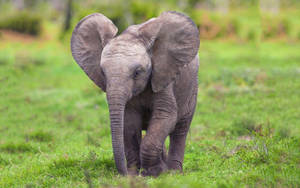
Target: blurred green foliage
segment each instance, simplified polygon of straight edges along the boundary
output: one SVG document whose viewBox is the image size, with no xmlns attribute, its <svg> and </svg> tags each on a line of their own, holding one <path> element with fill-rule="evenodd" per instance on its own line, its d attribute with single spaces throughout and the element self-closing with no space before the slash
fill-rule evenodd
<svg viewBox="0 0 300 188">
<path fill-rule="evenodd" d="M 299 40 L 300 36 L 300 20 L 298 19 L 300 12 L 297 8 L 300 4 L 298 1 L 291 0 L 279 1 L 277 12 L 269 12 L 261 8 L 258 0 L 249 0 L 245 1 L 237 0 L 171 0 L 164 1 L 152 0 L 148 1 L 142 0 L 133 0 L 123 1 L 119 0 L 89 1 L 77 0 L 72 2 L 72 9 L 71 30 L 79 20 L 91 13 L 99 12 L 105 15 L 112 20 L 121 32 L 126 29 L 129 25 L 142 23 L 150 18 L 158 16 L 161 12 L 169 10 L 175 10 L 183 12 L 190 16 L 199 28 L 201 39 L 231 39 L 241 41 L 251 41 L 258 42 L 262 40 L 285 39 L 283 40 L 294 41 Z M 30 0 L 25 2 L 22 9 L 27 11 L 17 11 L 12 4 L 7 1 L 2 2 L 0 9 L 5 16 L 1 19 L 0 27 L 34 35 L 40 34 L 41 20 L 45 20 L 46 23 L 51 22 L 61 27 L 62 38 L 69 38 L 72 31 L 65 31 L 63 26 L 67 8 L 67 1 L 58 3 L 59 6 L 51 4 L 50 1 L 42 0 Z M 228 2 L 220 7 L 219 3 L 221 2 Z"/>
<path fill-rule="evenodd" d="M 42 25 L 42 19 L 39 15 L 29 12 L 25 11 L 23 12 L 10 14 L 0 18 L 0 29 L 7 29 L 15 31 L 32 35 L 38 35 L 41 33 Z"/>
</svg>

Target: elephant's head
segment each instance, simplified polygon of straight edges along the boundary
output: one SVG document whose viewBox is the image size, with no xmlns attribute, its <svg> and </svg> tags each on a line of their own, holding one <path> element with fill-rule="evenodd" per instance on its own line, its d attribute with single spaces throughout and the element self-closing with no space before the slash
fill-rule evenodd
<svg viewBox="0 0 300 188">
<path fill-rule="evenodd" d="M 175 12 L 166 12 L 155 18 L 153 18 L 143 24 L 131 26 L 120 35 L 116 37 L 117 29 L 115 25 L 106 17 L 101 14 L 92 14 L 82 19 L 77 25 L 73 32 L 71 40 L 71 48 L 73 57 L 80 66 L 94 83 L 107 93 L 107 98 L 109 106 L 113 149 L 114 157 L 118 171 L 122 174 L 127 174 L 124 149 L 123 128 L 124 109 L 127 101 L 132 97 L 141 93 L 150 81 L 153 92 L 160 92 L 176 78 L 180 68 L 187 64 L 196 56 L 199 46 L 199 35 L 198 30 L 194 23 L 185 15 Z"/>
</svg>

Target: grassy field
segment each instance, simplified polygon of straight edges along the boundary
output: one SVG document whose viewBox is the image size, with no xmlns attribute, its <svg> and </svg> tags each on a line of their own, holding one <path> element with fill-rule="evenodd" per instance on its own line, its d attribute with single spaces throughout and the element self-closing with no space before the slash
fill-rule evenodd
<svg viewBox="0 0 300 188">
<path fill-rule="evenodd" d="M 162 175 L 158 178 L 129 177 L 125 178 L 118 175 L 113 161 L 107 104 L 104 93 L 93 84 L 74 62 L 68 48 L 54 41 L 45 43 L 37 41 L 11 42 L 0 40 L 0 187 L 88 187 L 108 186 L 137 187 L 237 187 L 243 186 L 292 187 L 300 187 L 300 44 L 289 44 L 281 42 L 265 42 L 260 44 L 213 41 L 201 43 L 200 55 L 199 88 L 198 105 L 187 141 L 184 166 L 184 174 L 170 173 Z"/>
</svg>

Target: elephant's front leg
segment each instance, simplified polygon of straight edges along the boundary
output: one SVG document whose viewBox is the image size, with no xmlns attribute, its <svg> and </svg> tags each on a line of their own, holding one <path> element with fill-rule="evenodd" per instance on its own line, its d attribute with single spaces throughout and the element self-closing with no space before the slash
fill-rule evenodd
<svg viewBox="0 0 300 188">
<path fill-rule="evenodd" d="M 141 140 L 141 131 L 142 119 L 140 113 L 132 109 L 128 108 L 127 107 L 125 111 L 124 124 L 124 136 L 125 152 L 127 163 L 128 173 L 131 175 L 137 175 L 139 174 L 140 166 L 140 160 L 139 155 Z"/>
<path fill-rule="evenodd" d="M 143 169 L 142 175 L 147 176 L 157 176 L 161 173 L 167 170 L 167 165 L 163 159 L 163 153 L 164 143 L 166 138 L 174 128 L 177 120 L 177 105 L 174 96 L 170 93 L 166 92 L 161 95 L 157 96 L 154 101 L 154 106 L 151 119 L 145 136 L 142 141 L 141 146 L 140 153 L 141 165 Z"/>
</svg>

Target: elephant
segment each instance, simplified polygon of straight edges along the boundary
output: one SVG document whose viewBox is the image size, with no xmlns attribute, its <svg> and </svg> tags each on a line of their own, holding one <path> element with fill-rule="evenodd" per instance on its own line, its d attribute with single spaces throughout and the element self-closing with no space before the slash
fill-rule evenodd
<svg viewBox="0 0 300 188">
<path fill-rule="evenodd" d="M 109 111 L 112 144 L 115 163 L 118 173 L 122 175 L 137 175 L 158 177 L 161 173 L 171 170 L 182 172 L 185 146 L 186 139 L 194 113 L 197 101 L 199 60 L 198 53 L 200 42 L 198 28 L 190 18 L 182 13 L 172 11 L 162 12 L 159 16 L 137 25 L 131 25 L 121 33 L 117 35 L 118 30 L 111 20 L 100 13 L 96 13 L 86 16 L 77 24 L 72 33 L 71 42 L 71 49 L 73 58 L 91 80 L 105 92 Z M 165 148 L 165 140 L 169 136 L 170 140 L 168 154 Z M 142 130 L 147 131 L 142 138 Z"/>
</svg>

